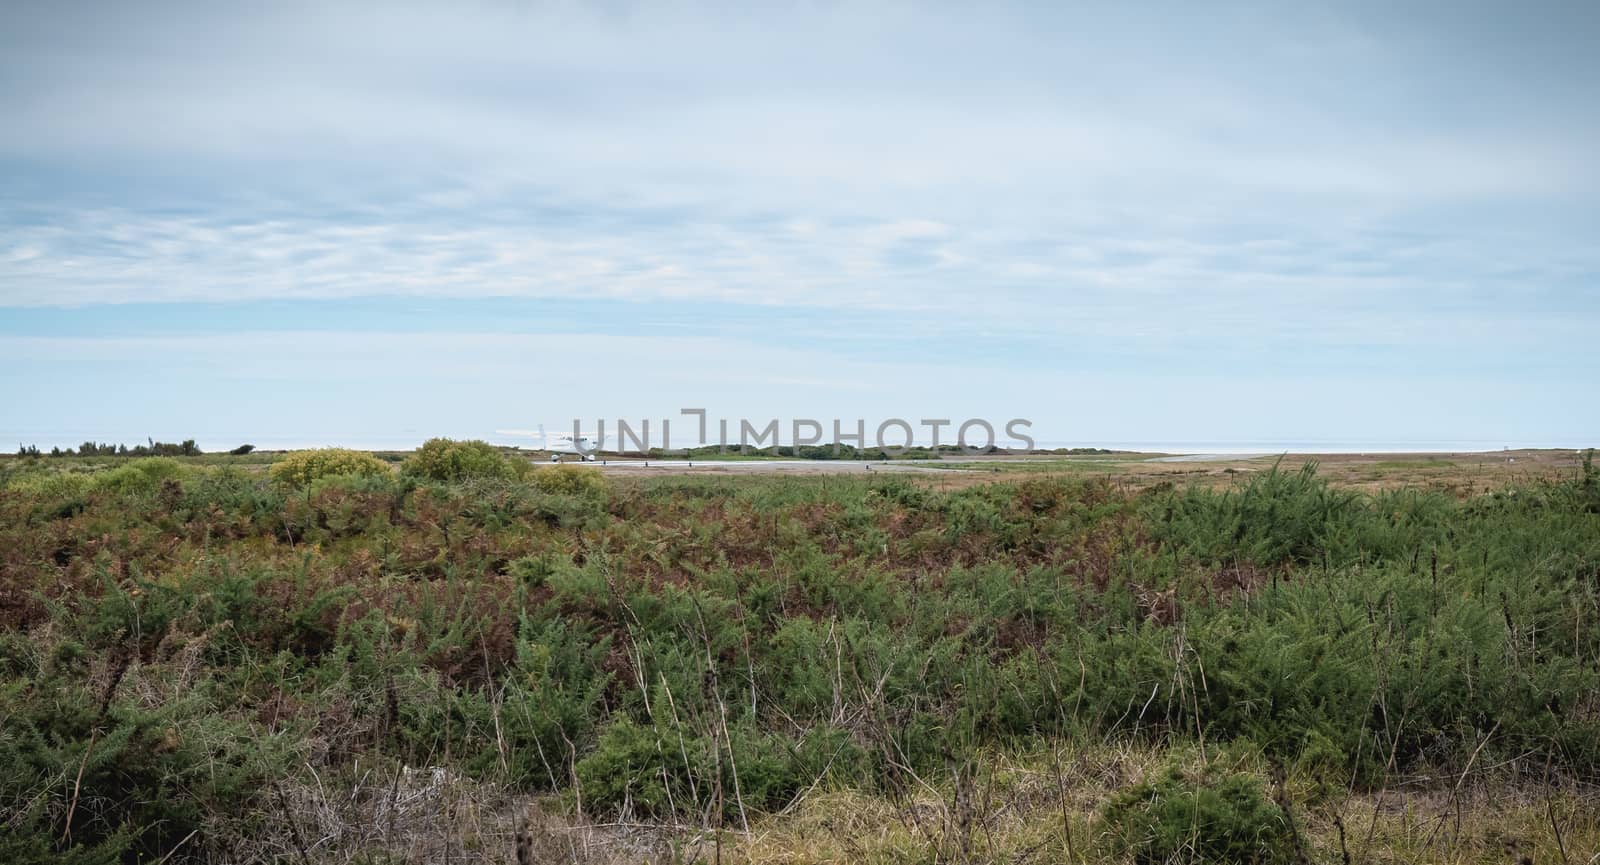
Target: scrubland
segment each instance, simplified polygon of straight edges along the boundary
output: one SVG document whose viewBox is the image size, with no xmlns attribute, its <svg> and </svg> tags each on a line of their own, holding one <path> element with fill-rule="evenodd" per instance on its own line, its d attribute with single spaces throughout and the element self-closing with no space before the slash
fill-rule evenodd
<svg viewBox="0 0 1600 865">
<path fill-rule="evenodd" d="M 1594 862 L 1600 846 L 1600 473 L 1589 464 L 1483 489 L 1344 488 L 1309 467 L 1242 472 L 1219 483 L 1130 485 L 1083 473 L 1009 473 L 948 488 L 922 476 L 620 478 L 573 466 L 538 467 L 463 443 L 438 443 L 397 465 L 353 454 L 228 461 L 117 457 L 93 466 L 7 459 L 0 472 L 0 860 L 4 862 L 1257 862 Z"/>
</svg>

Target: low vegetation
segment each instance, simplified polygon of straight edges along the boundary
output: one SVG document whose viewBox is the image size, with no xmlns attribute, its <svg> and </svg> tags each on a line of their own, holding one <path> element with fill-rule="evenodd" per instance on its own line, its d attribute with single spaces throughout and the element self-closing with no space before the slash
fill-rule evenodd
<svg viewBox="0 0 1600 865">
<path fill-rule="evenodd" d="M 319 480 L 340 477 L 378 477 L 391 475 L 391 468 L 387 463 L 365 452 L 336 448 L 292 452 L 271 465 L 270 474 L 273 481 L 288 487 L 304 488 Z"/>
<path fill-rule="evenodd" d="M 1174 768 L 1117 793 L 1102 807 L 1110 849 L 1141 865 L 1156 865 L 1178 861 L 1258 863 L 1262 865 L 1291 865 L 1303 854 L 1289 812 L 1273 803 L 1263 790 L 1259 779 L 1243 772 L 1212 777 L 1192 777 Z"/>
<path fill-rule="evenodd" d="M 401 472 L 408 477 L 437 482 L 458 482 L 470 480 L 510 480 L 527 478 L 532 466 L 525 458 L 504 455 L 499 448 L 482 441 L 456 441 L 445 438 L 435 438 L 426 442 L 402 463 Z"/>
<path fill-rule="evenodd" d="M 537 467 L 478 443 L 434 440 L 395 467 L 364 453 L 313 450 L 280 457 L 268 472 L 158 458 L 65 469 L 47 458 L 6 465 L 0 503 L 0 862 L 512 861 L 655 860 L 1018 862 L 1588 861 L 1600 846 L 1600 489 L 1597 470 L 1462 498 L 1412 489 L 1367 494 L 1332 488 L 1311 469 L 1253 473 L 1225 490 L 1161 486 L 1134 493 L 1082 476 L 1022 476 L 945 491 L 899 476 L 614 479 L 582 466 Z"/>
</svg>

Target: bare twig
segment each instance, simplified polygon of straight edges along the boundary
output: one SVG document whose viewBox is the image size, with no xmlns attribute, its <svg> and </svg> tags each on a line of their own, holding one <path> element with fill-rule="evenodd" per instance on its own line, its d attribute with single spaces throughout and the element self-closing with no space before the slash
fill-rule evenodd
<svg viewBox="0 0 1600 865">
<path fill-rule="evenodd" d="M 165 865 L 178 851 L 185 844 L 197 835 L 200 830 L 197 829 L 192 831 L 169 850 L 157 863 L 157 865 Z"/>
<path fill-rule="evenodd" d="M 1453 787 L 1446 805 L 1447 813 L 1455 805 L 1462 787 L 1472 768 L 1478 756 L 1491 739 L 1498 729 L 1500 722 L 1496 721 L 1492 728 L 1473 751 L 1465 767 Z M 1441 814 L 1424 842 L 1424 847 L 1431 847 L 1435 837 L 1442 825 L 1447 814 Z"/>
<path fill-rule="evenodd" d="M 88 760 L 92 752 L 98 733 L 98 728 L 91 731 L 91 737 L 81 760 L 74 783 L 72 798 L 65 819 L 65 825 L 62 839 L 63 843 L 70 845 L 72 820 L 79 800 L 82 777 Z"/>
</svg>

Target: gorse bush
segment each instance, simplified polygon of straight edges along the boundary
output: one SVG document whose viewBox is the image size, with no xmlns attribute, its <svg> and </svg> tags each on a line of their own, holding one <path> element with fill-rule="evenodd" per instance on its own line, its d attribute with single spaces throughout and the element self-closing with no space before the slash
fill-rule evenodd
<svg viewBox="0 0 1600 865">
<path fill-rule="evenodd" d="M 128 701 L 115 701 L 101 709 L 90 691 L 67 680 L 50 690 L 54 701 L 36 700 L 15 706 L 5 720 L 6 737 L 0 738 L 0 771 L 13 778 L 70 777 L 81 792 L 68 824 L 46 797 L 10 814 L 9 833 L 0 834 L 0 852 L 14 844 L 9 862 L 99 861 L 104 862 L 155 861 L 188 836 L 203 829 L 210 815 L 238 810 L 254 797 L 257 785 L 289 769 L 278 743 L 259 741 L 248 722 L 216 716 L 203 700 L 177 698 L 151 711 Z"/>
<path fill-rule="evenodd" d="M 1162 523 L 1163 538 L 1183 544 L 1189 552 L 1210 565 L 1246 562 L 1261 565 L 1319 562 L 1365 515 L 1358 494 L 1333 488 L 1317 477 L 1315 463 L 1308 463 L 1295 472 L 1283 472 L 1276 465 L 1269 471 L 1252 477 L 1240 488 L 1219 493 L 1196 488 L 1163 503 L 1166 510 Z"/>
<path fill-rule="evenodd" d="M 1289 817 L 1267 797 L 1258 779 L 1246 774 L 1187 773 L 1177 767 L 1118 793 L 1101 809 L 1111 851 L 1141 865 L 1208 865 L 1214 863 L 1256 863 L 1260 865 L 1288 865 L 1297 861 L 1295 835 Z"/>
<path fill-rule="evenodd" d="M 480 440 L 457 441 L 445 438 L 435 438 L 427 441 L 402 463 L 401 470 L 404 475 L 438 482 L 454 482 L 472 479 L 518 479 L 527 477 L 532 465 L 524 458 L 504 455 L 497 447 Z"/>
<path fill-rule="evenodd" d="M 386 463 L 364 452 L 338 448 L 323 449 L 292 452 L 271 465 L 270 474 L 274 480 L 289 486 L 304 487 L 318 479 L 337 476 L 387 476 L 391 470 Z"/>
</svg>

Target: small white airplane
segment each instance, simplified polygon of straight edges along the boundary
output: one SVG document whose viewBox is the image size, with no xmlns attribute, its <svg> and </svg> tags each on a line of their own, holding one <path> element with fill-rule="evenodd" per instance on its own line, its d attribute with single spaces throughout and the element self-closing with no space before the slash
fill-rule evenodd
<svg viewBox="0 0 1600 865">
<path fill-rule="evenodd" d="M 549 452 L 551 462 L 562 462 L 566 457 L 575 456 L 581 461 L 597 461 L 600 457 L 600 450 L 604 440 L 592 433 L 580 432 L 576 437 L 570 433 L 561 433 L 547 434 L 542 423 L 536 431 L 524 430 L 496 430 L 497 434 L 529 437 L 538 440 L 538 449 Z"/>
</svg>

